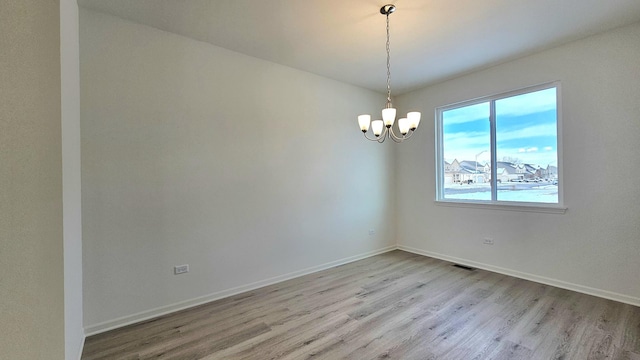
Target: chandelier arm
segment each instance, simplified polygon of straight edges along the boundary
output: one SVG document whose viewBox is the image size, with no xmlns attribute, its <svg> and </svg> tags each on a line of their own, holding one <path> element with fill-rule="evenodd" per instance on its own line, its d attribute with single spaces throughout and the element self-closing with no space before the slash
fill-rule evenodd
<svg viewBox="0 0 640 360">
<path fill-rule="evenodd" d="M 402 138 L 405 140 L 409 139 L 414 133 L 414 131 L 413 130 L 409 130 L 409 132 Z"/>
<path fill-rule="evenodd" d="M 368 137 L 366 133 L 363 133 L 366 139 L 370 141 L 379 141 L 379 139 L 377 138 L 372 138 Z"/>
<path fill-rule="evenodd" d="M 401 141 L 395 141 L 397 142 L 401 142 L 410 138 L 411 138 L 414 133 L 414 130 L 409 130 L 409 131 L 406 135 L 398 136 L 392 131 L 390 133 L 392 137 L 396 137 L 394 138 Z"/>
<path fill-rule="evenodd" d="M 396 143 L 400 143 L 406 139 L 405 136 L 399 136 L 395 135 L 395 134 L 392 128 L 390 128 L 389 135 L 390 133 L 390 136 Z"/>
<path fill-rule="evenodd" d="M 388 132 L 389 134 L 388 128 L 385 127 L 382 133 L 378 138 L 378 142 L 381 143 L 383 143 L 386 139 L 388 136 Z"/>
<path fill-rule="evenodd" d="M 367 132 L 363 133 L 366 139 L 372 141 L 376 141 L 379 143 L 383 143 L 385 138 L 387 134 L 387 129 L 385 128 L 382 134 L 378 137 L 371 138 L 367 136 Z"/>
</svg>

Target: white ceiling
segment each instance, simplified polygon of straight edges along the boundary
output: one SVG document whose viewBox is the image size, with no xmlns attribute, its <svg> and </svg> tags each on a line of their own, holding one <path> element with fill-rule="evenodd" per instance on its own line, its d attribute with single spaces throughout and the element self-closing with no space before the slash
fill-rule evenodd
<svg viewBox="0 0 640 360">
<path fill-rule="evenodd" d="M 81 6 L 106 13 L 259 58 L 382 92 L 386 92 L 385 17 L 378 12 L 384 1 L 366 0 L 78 0 Z M 390 16 L 392 92 L 398 94 L 430 84 L 620 26 L 640 21 L 640 0 L 396 0 L 397 11 Z"/>
</svg>

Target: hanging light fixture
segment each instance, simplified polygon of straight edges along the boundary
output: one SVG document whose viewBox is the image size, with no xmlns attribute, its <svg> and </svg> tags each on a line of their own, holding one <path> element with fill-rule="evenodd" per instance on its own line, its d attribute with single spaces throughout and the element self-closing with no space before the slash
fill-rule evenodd
<svg viewBox="0 0 640 360">
<path fill-rule="evenodd" d="M 394 141 L 399 143 L 411 137 L 419 124 L 421 115 L 420 112 L 409 112 L 406 117 L 398 119 L 398 129 L 401 135 L 396 135 L 393 129 L 396 116 L 396 110 L 393 106 L 391 100 L 390 75 L 390 54 L 389 15 L 397 9 L 394 4 L 387 4 L 380 9 L 380 13 L 386 16 L 386 32 L 387 76 L 387 100 L 385 108 L 382 111 L 382 120 L 377 120 L 371 121 L 371 116 L 367 114 L 357 116 L 360 128 L 364 135 L 368 140 L 375 141 L 382 143 L 389 137 Z M 370 126 L 375 138 L 370 138 L 367 134 Z"/>
</svg>

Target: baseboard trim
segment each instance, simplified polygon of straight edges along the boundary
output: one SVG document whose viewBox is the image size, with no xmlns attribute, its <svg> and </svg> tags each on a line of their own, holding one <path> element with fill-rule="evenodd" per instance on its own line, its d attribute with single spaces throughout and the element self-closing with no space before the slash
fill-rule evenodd
<svg viewBox="0 0 640 360">
<path fill-rule="evenodd" d="M 539 283 L 582 293 L 594 296 L 616 301 L 640 307 L 640 298 L 635 297 L 581 285 L 567 282 L 556 279 L 544 277 L 532 274 L 482 263 L 474 261 L 423 250 L 403 245 L 396 247 L 400 250 L 447 261 L 459 264 L 473 267 L 498 273 Z"/>
<path fill-rule="evenodd" d="M 404 251 L 412 253 L 498 273 L 590 295 L 624 303 L 640 307 L 640 298 L 563 281 L 478 262 L 471 260 L 441 254 L 403 245 L 396 245 L 345 258 L 282 275 L 191 299 L 103 322 L 85 327 L 85 338 L 94 335 L 136 323 L 200 305 L 242 293 L 327 269 L 356 261 L 398 249 Z M 84 344 L 80 350 L 81 357 Z"/>
<path fill-rule="evenodd" d="M 217 300 L 278 283 L 295 278 L 363 259 L 391 251 L 396 250 L 397 246 L 393 245 L 376 250 L 326 263 L 275 277 L 221 291 L 195 298 L 129 315 L 92 325 L 85 326 L 85 336 L 87 337 L 122 327 L 168 314 L 200 305 Z"/>
<path fill-rule="evenodd" d="M 86 340 L 86 334 L 82 336 L 81 346 L 80 344 L 79 352 L 76 358 L 76 359 L 81 360 L 82 360 L 82 356 L 84 347 Z M 84 332 L 84 329 L 83 330 Z"/>
</svg>

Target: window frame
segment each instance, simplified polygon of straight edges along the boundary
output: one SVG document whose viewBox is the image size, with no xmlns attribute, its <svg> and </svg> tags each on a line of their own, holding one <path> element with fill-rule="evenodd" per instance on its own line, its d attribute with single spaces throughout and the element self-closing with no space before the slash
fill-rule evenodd
<svg viewBox="0 0 640 360">
<path fill-rule="evenodd" d="M 562 124 L 562 108 L 561 85 L 560 81 L 553 81 L 497 94 L 472 99 L 440 106 L 435 109 L 435 133 L 436 137 L 435 146 L 436 179 L 435 202 L 438 205 L 477 208 L 486 208 L 498 210 L 510 210 L 530 212 L 559 213 L 565 213 L 567 209 L 564 205 L 563 177 Z M 501 201 L 497 199 L 497 157 L 495 102 L 502 99 L 543 90 L 556 88 L 556 114 L 557 156 L 558 202 L 552 203 Z M 496 200 L 480 200 L 448 199 L 444 198 L 444 182 L 445 172 L 444 165 L 443 132 L 444 128 L 442 116 L 445 111 L 478 104 L 489 101 L 490 111 L 490 138 L 491 168 L 491 198 Z"/>
</svg>

